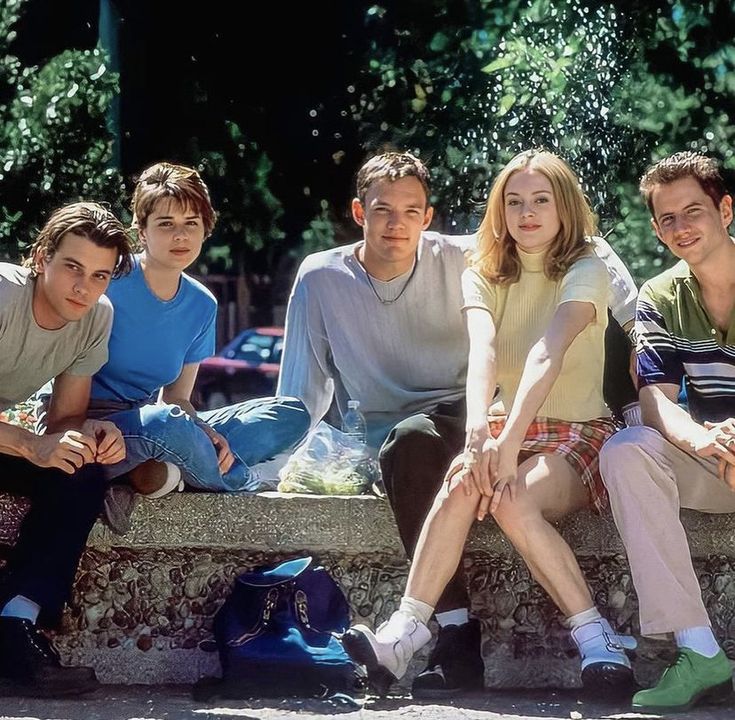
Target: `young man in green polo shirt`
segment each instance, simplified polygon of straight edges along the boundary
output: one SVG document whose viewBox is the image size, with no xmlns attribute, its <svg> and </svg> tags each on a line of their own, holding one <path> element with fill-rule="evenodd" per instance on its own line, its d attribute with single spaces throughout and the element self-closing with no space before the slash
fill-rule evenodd
<svg viewBox="0 0 735 720">
<path fill-rule="evenodd" d="M 714 159 L 684 151 L 660 161 L 644 174 L 640 188 L 652 215 L 653 227 L 658 237 L 681 262 L 643 285 L 640 291 L 636 312 L 637 358 L 641 405 L 645 426 L 627 428 L 611 438 L 600 453 L 600 469 L 609 492 L 614 518 L 624 542 L 639 600 L 641 633 L 653 637 L 673 634 L 680 652 L 674 664 L 667 669 L 656 687 L 638 692 L 633 699 L 633 709 L 661 712 L 687 709 L 699 701 L 725 699 L 732 691 L 731 666 L 713 634 L 678 513 L 682 507 L 713 513 L 735 513 L 735 266 L 735 242 L 727 231 L 733 219 L 732 197 L 728 193 Z M 688 412 L 676 403 L 682 380 L 687 384 Z"/>
</svg>

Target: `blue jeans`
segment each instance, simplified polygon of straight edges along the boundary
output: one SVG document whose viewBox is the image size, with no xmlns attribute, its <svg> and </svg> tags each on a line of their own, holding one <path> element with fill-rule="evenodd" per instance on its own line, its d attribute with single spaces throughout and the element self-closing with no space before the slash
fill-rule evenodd
<svg viewBox="0 0 735 720">
<path fill-rule="evenodd" d="M 233 465 L 224 475 L 220 475 L 216 450 L 208 436 L 178 405 L 148 404 L 106 415 L 105 419 L 116 423 L 126 441 L 127 454 L 125 460 L 110 466 L 102 466 L 109 479 L 116 478 L 149 459 L 171 462 L 181 468 L 185 482 L 196 489 L 210 491 L 253 491 L 258 489 L 258 480 L 251 472 L 250 467 L 292 448 L 306 435 L 310 422 L 308 411 L 299 399 L 288 397 L 269 397 L 250 400 L 220 409 L 199 413 L 200 418 L 225 437 L 235 458 Z"/>
</svg>

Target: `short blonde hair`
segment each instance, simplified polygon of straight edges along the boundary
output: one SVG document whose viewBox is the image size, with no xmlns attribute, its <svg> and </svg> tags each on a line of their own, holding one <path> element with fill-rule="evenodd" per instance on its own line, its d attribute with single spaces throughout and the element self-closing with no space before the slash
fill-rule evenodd
<svg viewBox="0 0 735 720">
<path fill-rule="evenodd" d="M 561 229 L 546 255 L 544 270 L 547 277 L 555 280 L 561 277 L 577 259 L 588 252 L 586 237 L 597 234 L 596 219 L 577 177 L 567 163 L 553 153 L 543 150 L 528 150 L 513 157 L 499 173 L 492 185 L 487 202 L 486 211 L 478 232 L 478 249 L 471 259 L 471 264 L 491 282 L 501 284 L 513 283 L 519 279 L 521 267 L 514 239 L 510 236 L 505 220 L 505 189 L 509 179 L 515 173 L 527 169 L 536 171 L 544 175 L 550 182 L 558 212 Z"/>
</svg>

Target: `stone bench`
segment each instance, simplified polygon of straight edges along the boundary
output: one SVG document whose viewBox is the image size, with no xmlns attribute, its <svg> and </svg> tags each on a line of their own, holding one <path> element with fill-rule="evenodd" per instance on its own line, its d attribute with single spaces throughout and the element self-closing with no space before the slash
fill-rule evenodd
<svg viewBox="0 0 735 720">
<path fill-rule="evenodd" d="M 357 620 L 373 623 L 385 619 L 397 606 L 407 575 L 407 564 L 387 502 L 373 497 L 330 497 L 292 496 L 267 493 L 255 496 L 182 493 L 156 501 L 139 500 L 128 535 L 116 536 L 99 521 L 94 528 L 77 575 L 72 605 L 55 640 L 65 663 L 94 665 L 103 683 L 191 683 L 203 676 L 220 673 L 211 633 L 212 619 L 237 574 L 256 565 L 302 554 L 313 554 L 343 586 Z M 572 687 L 578 684 L 578 660 L 560 623 L 559 613 L 491 520 L 473 529 L 464 563 L 472 598 L 472 613 L 481 620 L 488 687 Z M 638 634 L 636 601 L 621 544 L 612 520 L 582 512 L 564 523 L 561 530 L 576 552 L 599 606 L 621 630 Z M 735 517 L 685 513 L 685 521 L 706 603 L 717 633 L 730 657 L 735 657 Z M 668 644 L 644 641 L 635 665 L 639 680 L 647 683 L 673 655 Z M 19 515 L 14 503 L 0 502 L 1 541 L 9 538 Z M 414 660 L 404 684 L 408 684 L 428 654 L 428 647 Z"/>
</svg>

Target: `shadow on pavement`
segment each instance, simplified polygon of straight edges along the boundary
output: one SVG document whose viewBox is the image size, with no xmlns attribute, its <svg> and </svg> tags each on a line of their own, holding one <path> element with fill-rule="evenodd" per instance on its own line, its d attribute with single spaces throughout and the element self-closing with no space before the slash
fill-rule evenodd
<svg viewBox="0 0 735 720">
<path fill-rule="evenodd" d="M 115 686 L 109 685 L 84 698 L 61 700 L 49 700 L 3 697 L 0 701 L 0 720 L 286 720 L 320 718 L 336 718 L 343 720 L 606 720 L 626 718 L 655 718 L 660 716 L 631 713 L 627 702 L 612 703 L 583 699 L 578 691 L 528 690 L 487 691 L 444 700 L 416 700 L 408 696 L 395 695 L 384 698 L 369 696 L 352 700 L 343 696 L 327 700 L 290 698 L 193 700 L 190 686 Z M 669 717 L 691 720 L 731 720 L 735 715 L 735 701 L 722 705 L 705 707 Z"/>
</svg>

